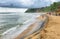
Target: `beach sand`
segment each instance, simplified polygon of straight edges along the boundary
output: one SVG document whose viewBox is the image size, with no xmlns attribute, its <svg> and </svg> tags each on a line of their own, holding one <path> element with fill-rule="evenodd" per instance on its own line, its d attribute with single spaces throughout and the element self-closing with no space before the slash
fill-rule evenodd
<svg viewBox="0 0 60 39">
<path fill-rule="evenodd" d="M 44 29 L 40 32 L 40 39 L 60 39 L 60 16 L 54 16 L 50 15 L 52 16 L 48 15 L 49 19 L 47 24 Z"/>
</svg>

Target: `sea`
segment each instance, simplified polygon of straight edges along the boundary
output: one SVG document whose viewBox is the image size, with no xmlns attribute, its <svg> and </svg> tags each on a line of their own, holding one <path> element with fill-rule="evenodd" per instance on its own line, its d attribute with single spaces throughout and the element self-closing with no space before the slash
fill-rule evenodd
<svg viewBox="0 0 60 39">
<path fill-rule="evenodd" d="M 35 19 L 38 15 L 42 15 L 41 14 L 35 13 L 26 13 L 14 12 L 0 12 L 0 35 L 11 28 L 15 27 L 19 27 L 16 25 L 20 25 L 21 26 L 22 24 L 23 26 L 26 21 Z M 28 24 L 27 22 L 26 26 Z"/>
</svg>

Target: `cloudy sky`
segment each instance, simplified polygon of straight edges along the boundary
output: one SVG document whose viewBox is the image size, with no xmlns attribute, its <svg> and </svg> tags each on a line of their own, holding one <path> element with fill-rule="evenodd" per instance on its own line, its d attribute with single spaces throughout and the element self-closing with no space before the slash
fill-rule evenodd
<svg viewBox="0 0 60 39">
<path fill-rule="evenodd" d="M 47 6 L 49 6 L 51 3 L 59 1 L 60 0 L 0 0 L 0 6 L 8 6 L 6 5 L 10 6 L 10 4 L 13 4 L 14 6 L 23 7 L 27 7 L 30 8 L 28 7 L 37 8 Z"/>
<path fill-rule="evenodd" d="M 38 8 L 48 6 L 54 2 L 56 2 L 60 1 L 60 0 L 0 0 L 0 7 L 3 6 L 8 6 L 9 7 L 11 3 L 12 5 L 13 3 L 14 7 L 16 6 L 18 7 L 22 7 L 33 8 Z M 6 8 L 0 8 L 0 12 L 24 12 L 28 9 L 16 9 L 12 8 L 14 9 Z"/>
</svg>

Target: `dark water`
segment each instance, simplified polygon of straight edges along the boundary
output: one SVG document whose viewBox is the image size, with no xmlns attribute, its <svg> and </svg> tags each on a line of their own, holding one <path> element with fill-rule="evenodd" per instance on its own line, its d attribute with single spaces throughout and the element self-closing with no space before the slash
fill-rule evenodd
<svg viewBox="0 0 60 39">
<path fill-rule="evenodd" d="M 19 15 L 18 15 L 15 13 L 0 13 L 0 33 L 1 33 L 9 29 L 18 25 L 18 23 Z"/>
</svg>

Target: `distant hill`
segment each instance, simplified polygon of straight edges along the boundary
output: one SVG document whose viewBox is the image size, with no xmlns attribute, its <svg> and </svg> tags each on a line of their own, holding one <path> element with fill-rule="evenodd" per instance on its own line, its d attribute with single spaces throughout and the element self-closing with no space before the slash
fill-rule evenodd
<svg viewBox="0 0 60 39">
<path fill-rule="evenodd" d="M 43 7 L 36 9 L 38 8 L 34 9 L 29 9 L 25 12 L 34 12 L 38 11 L 39 12 L 53 12 L 57 10 L 58 8 L 59 6 L 60 8 L 60 2 L 55 2 L 49 6 Z"/>
</svg>

